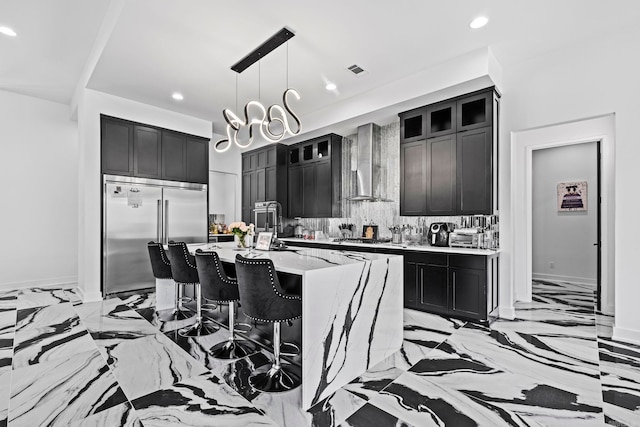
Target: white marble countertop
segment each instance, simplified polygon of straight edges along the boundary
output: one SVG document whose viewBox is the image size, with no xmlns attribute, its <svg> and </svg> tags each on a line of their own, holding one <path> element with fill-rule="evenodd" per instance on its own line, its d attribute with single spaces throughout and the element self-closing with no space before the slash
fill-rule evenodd
<svg viewBox="0 0 640 427">
<path fill-rule="evenodd" d="M 193 254 L 197 249 L 208 250 L 215 250 L 222 261 L 233 263 L 237 254 L 257 258 L 270 258 L 273 262 L 277 271 L 301 275 L 309 271 L 331 268 L 343 265 L 354 264 L 397 256 L 397 255 L 378 254 L 358 252 L 348 252 L 341 248 L 337 250 L 293 247 L 280 251 L 260 251 L 254 250 L 250 256 L 248 249 L 239 250 L 234 242 L 221 242 L 217 244 L 211 243 L 196 243 L 188 244 L 189 251 Z"/>
<path fill-rule="evenodd" d="M 498 254 L 501 250 L 497 249 L 481 249 L 453 247 L 436 247 L 428 245 L 424 245 L 405 243 L 401 244 L 381 243 L 372 244 L 368 243 L 340 242 L 335 242 L 331 240 L 307 240 L 299 238 L 281 238 L 280 240 L 293 246 L 296 242 L 312 244 L 326 244 L 335 245 L 337 249 L 346 250 L 350 247 L 390 249 L 399 250 L 433 252 L 452 254 L 480 255 L 485 256 L 490 256 Z"/>
</svg>

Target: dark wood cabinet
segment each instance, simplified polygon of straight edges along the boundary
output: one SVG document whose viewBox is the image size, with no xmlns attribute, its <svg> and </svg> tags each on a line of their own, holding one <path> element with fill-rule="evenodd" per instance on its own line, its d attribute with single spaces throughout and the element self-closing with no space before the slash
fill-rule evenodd
<svg viewBox="0 0 640 427">
<path fill-rule="evenodd" d="M 296 166 L 290 166 L 288 172 L 288 195 L 289 199 L 288 214 L 289 218 L 301 217 L 303 214 L 303 191 L 302 168 L 301 164 Z"/>
<path fill-rule="evenodd" d="M 315 164 L 316 171 L 315 175 L 316 183 L 315 182 L 316 192 L 315 198 L 316 200 L 316 204 L 315 208 L 317 217 L 323 218 L 333 216 L 332 207 L 333 209 L 332 198 L 333 191 L 331 187 L 332 183 L 332 165 L 330 160 L 320 161 Z"/>
<path fill-rule="evenodd" d="M 242 154 L 242 170 L 243 174 L 242 195 L 242 220 L 249 224 L 255 221 L 253 212 L 255 203 L 265 201 L 277 201 L 281 204 L 283 214 L 287 212 L 287 167 L 286 163 L 287 147 L 280 144 L 275 144 L 253 150 Z"/>
<path fill-rule="evenodd" d="M 251 180 L 254 175 L 252 172 L 242 173 L 242 183 L 241 187 L 242 189 L 241 202 L 242 216 L 242 220 L 246 222 L 252 222 L 250 220 L 252 212 L 251 193 Z"/>
<path fill-rule="evenodd" d="M 302 142 L 289 147 L 288 155 L 289 179 L 289 207 L 288 216 L 292 218 L 299 217 L 320 218 L 340 216 L 341 212 L 341 137 L 333 133 L 325 136 Z"/>
<path fill-rule="evenodd" d="M 208 183 L 208 139 L 137 123 L 102 115 L 101 120 L 101 139 L 102 173 L 177 181 Z"/>
<path fill-rule="evenodd" d="M 403 143 L 407 143 L 424 139 L 427 137 L 427 107 L 422 107 L 405 112 L 399 114 L 400 120 L 400 141 Z"/>
<path fill-rule="evenodd" d="M 103 118 L 101 122 L 101 155 L 102 173 L 109 174 L 129 176 L 133 175 L 134 166 L 133 163 L 133 124 L 115 119 L 105 119 Z"/>
<path fill-rule="evenodd" d="M 424 140 L 413 142 L 400 145 L 400 215 L 406 216 L 415 215 L 427 215 L 427 142 Z"/>
<path fill-rule="evenodd" d="M 468 255 L 450 255 L 449 279 L 450 297 L 450 311 L 452 315 L 480 319 L 486 319 L 487 315 L 487 273 L 485 257 L 472 256 Z"/>
<path fill-rule="evenodd" d="M 404 255 L 404 276 L 405 306 L 414 309 L 464 318 L 485 321 L 488 315 L 487 306 L 494 308 L 494 301 L 490 301 L 487 297 L 488 291 L 487 273 L 488 257 L 479 255 L 466 255 L 435 253 L 422 253 L 412 252 Z"/>
<path fill-rule="evenodd" d="M 400 186 L 400 215 L 454 216 L 459 215 L 492 214 L 497 207 L 494 191 L 494 181 L 497 177 L 494 148 L 497 144 L 493 126 L 498 106 L 497 96 L 493 88 L 401 113 L 400 158 L 401 173 Z M 403 127 L 409 126 L 405 121 L 424 113 L 425 123 L 424 134 L 416 129 L 407 135 Z M 423 168 L 421 148 L 424 152 L 425 161 Z"/>
<path fill-rule="evenodd" d="M 426 134 L 427 138 L 430 138 L 457 133 L 457 105 L 456 101 L 448 101 L 435 104 L 427 107 L 426 112 L 427 121 Z"/>
<path fill-rule="evenodd" d="M 162 179 L 181 181 L 185 181 L 187 177 L 187 164 L 185 156 L 186 152 L 187 140 L 185 135 L 176 132 L 164 131 L 162 134 Z"/>
<path fill-rule="evenodd" d="M 441 254 L 430 254 L 409 252 L 404 255 L 404 276 L 405 306 L 408 307 L 426 311 L 445 314 L 448 313 L 448 284 L 447 255 Z"/>
<path fill-rule="evenodd" d="M 209 177 L 209 141 L 205 139 L 199 139 L 187 137 L 186 152 L 186 181 L 207 184 Z"/>
<path fill-rule="evenodd" d="M 302 182 L 302 208 L 303 216 L 311 216 L 316 217 L 317 208 L 316 197 L 317 193 L 316 182 L 316 166 L 313 162 L 309 164 L 305 164 L 301 166 L 302 174 L 301 172 Z"/>
<path fill-rule="evenodd" d="M 427 177 L 426 205 L 427 203 L 426 215 L 441 216 L 450 216 L 458 214 L 457 200 L 456 195 L 456 172 L 457 168 L 456 153 L 456 134 L 452 134 L 427 140 Z"/>
<path fill-rule="evenodd" d="M 456 102 L 457 109 L 456 128 L 458 132 L 490 126 L 493 124 L 493 90 L 466 96 Z"/>
<path fill-rule="evenodd" d="M 134 175 L 139 177 L 148 178 L 154 178 L 158 179 L 162 178 L 161 164 L 162 160 L 161 134 L 157 129 L 145 126 L 134 125 Z"/>
<path fill-rule="evenodd" d="M 456 155 L 457 159 L 456 184 L 458 215 L 470 215 L 480 213 L 491 214 L 493 203 L 492 180 L 493 170 L 492 147 L 492 127 L 485 127 L 466 132 L 462 132 L 457 135 Z"/>
</svg>

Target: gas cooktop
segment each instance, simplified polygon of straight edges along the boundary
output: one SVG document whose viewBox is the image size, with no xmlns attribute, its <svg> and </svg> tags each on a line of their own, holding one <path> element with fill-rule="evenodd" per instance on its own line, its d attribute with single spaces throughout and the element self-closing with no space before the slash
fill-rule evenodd
<svg viewBox="0 0 640 427">
<path fill-rule="evenodd" d="M 363 237 L 353 237 L 349 238 L 336 238 L 332 241 L 337 242 L 359 243 L 380 244 L 385 243 L 389 243 L 391 242 L 391 238 L 368 239 Z"/>
</svg>

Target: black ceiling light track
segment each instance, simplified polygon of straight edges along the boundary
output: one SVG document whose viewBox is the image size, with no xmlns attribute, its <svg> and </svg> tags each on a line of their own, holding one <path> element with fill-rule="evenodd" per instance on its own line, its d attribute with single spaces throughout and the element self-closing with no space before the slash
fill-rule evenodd
<svg viewBox="0 0 640 427">
<path fill-rule="evenodd" d="M 294 33 L 286 28 L 283 28 L 231 67 L 231 69 L 237 73 L 241 73 L 252 65 L 257 62 L 271 52 L 296 35 Z"/>
</svg>

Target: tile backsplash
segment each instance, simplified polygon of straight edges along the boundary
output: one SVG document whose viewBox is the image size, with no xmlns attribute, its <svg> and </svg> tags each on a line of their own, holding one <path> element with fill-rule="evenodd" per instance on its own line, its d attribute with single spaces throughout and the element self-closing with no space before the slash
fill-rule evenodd
<svg viewBox="0 0 640 427">
<path fill-rule="evenodd" d="M 405 239 L 413 237 L 434 222 L 448 222 L 455 223 L 460 228 L 467 217 L 399 216 L 400 182 L 400 173 L 399 120 L 392 123 L 380 128 L 381 136 L 381 155 L 382 163 L 380 173 L 380 187 L 376 193 L 382 197 L 392 200 L 388 202 L 354 202 L 347 200 L 350 196 L 356 194 L 355 183 L 355 177 L 357 150 L 357 134 L 350 135 L 342 138 L 342 214 L 340 218 L 304 218 L 299 221 L 303 227 L 312 230 L 320 230 L 330 237 L 340 237 L 339 226 L 344 223 L 354 224 L 355 236 L 361 236 L 363 225 L 376 224 L 379 228 L 379 238 L 390 238 L 392 234 L 388 227 L 395 225 L 401 225 L 413 226 L 405 232 Z M 494 216 L 486 216 L 482 221 L 495 224 L 499 219 Z M 284 226 L 296 224 L 296 219 L 284 219 Z"/>
</svg>

